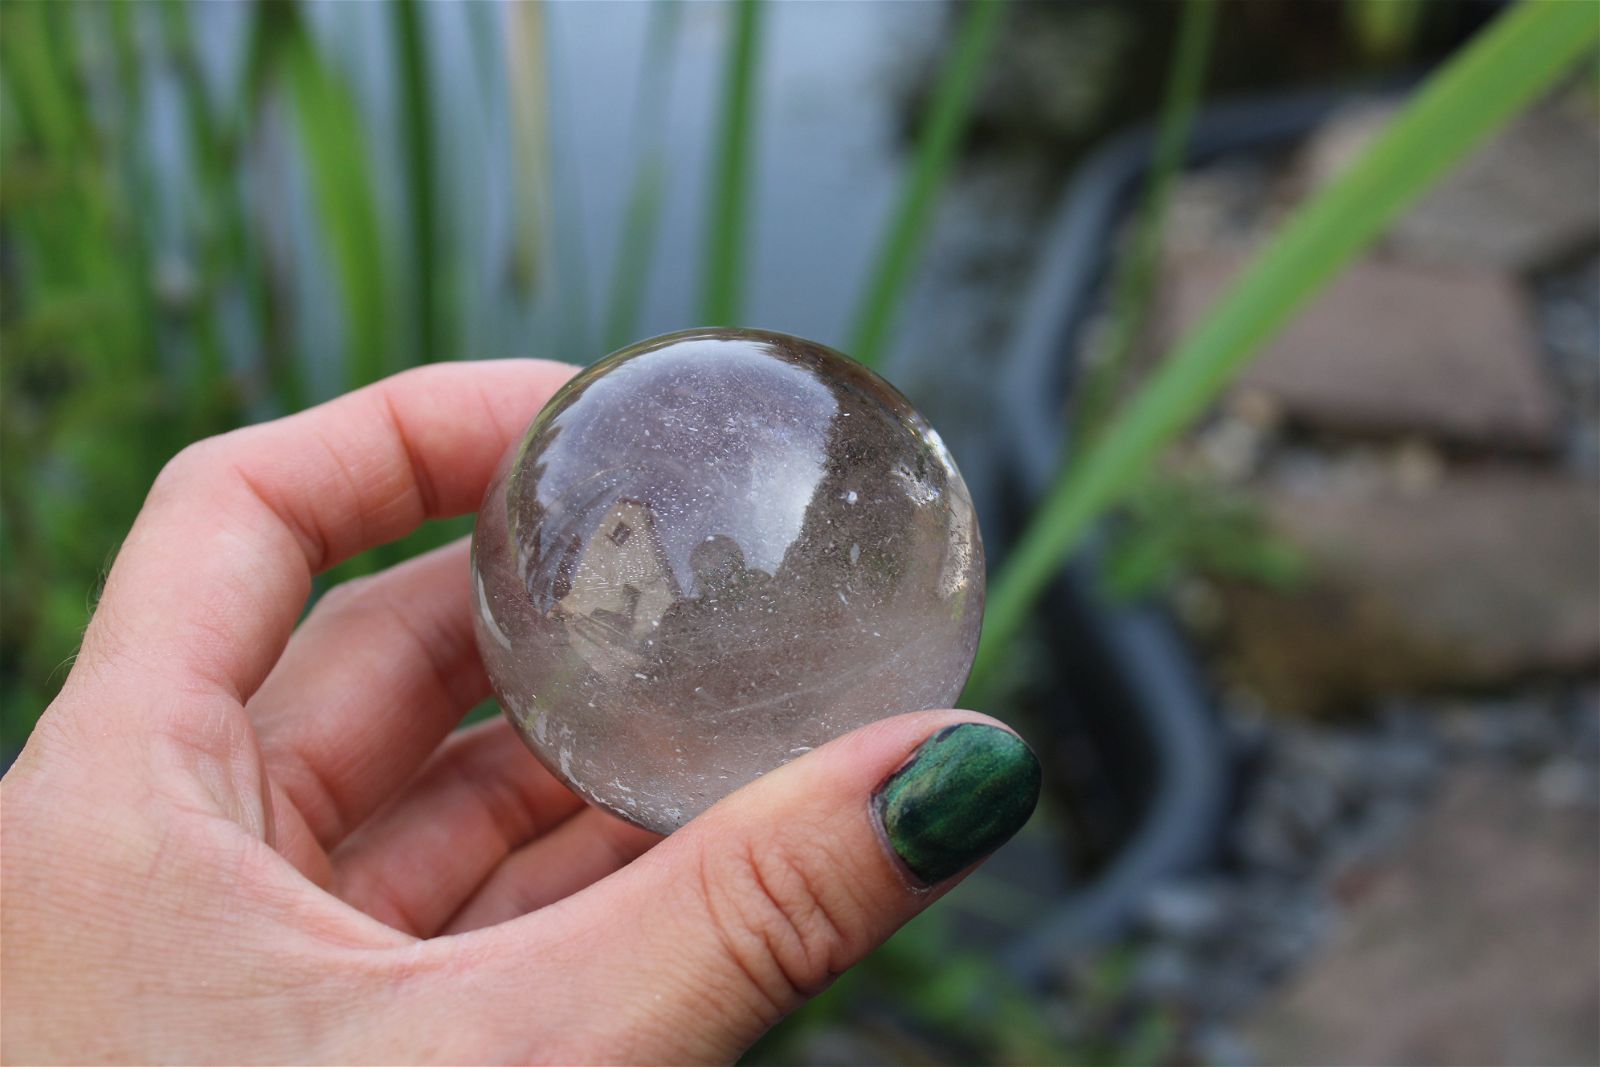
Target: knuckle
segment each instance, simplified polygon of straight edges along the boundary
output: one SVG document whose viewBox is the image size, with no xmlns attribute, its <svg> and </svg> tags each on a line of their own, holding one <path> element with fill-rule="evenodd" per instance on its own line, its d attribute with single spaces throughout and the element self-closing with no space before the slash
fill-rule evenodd
<svg viewBox="0 0 1600 1067">
<path fill-rule="evenodd" d="M 239 459 L 249 452 L 240 447 L 240 435 L 249 432 L 246 428 L 192 442 L 181 449 L 164 464 L 154 480 L 145 501 L 146 508 L 189 502 L 216 492 L 229 483 L 242 477 L 239 471 Z"/>
<path fill-rule="evenodd" d="M 394 391 L 429 383 L 449 372 L 440 370 L 440 364 L 424 364 L 401 370 L 373 383 L 373 392 L 393 393 Z"/>
<path fill-rule="evenodd" d="M 216 474 L 225 465 L 224 455 L 228 448 L 224 435 L 202 439 L 187 445 L 169 459 L 158 474 L 152 489 L 152 496 L 163 495 L 176 491 L 180 491 Z"/>
<path fill-rule="evenodd" d="M 775 1016 L 781 1016 L 824 989 L 862 950 L 859 932 L 846 919 L 839 897 L 813 870 L 825 866 L 781 840 L 769 840 L 708 852 L 701 862 L 699 884 L 710 918 L 728 955 Z"/>
<path fill-rule="evenodd" d="M 366 575 L 345 580 L 330 587 L 318 597 L 313 613 L 329 616 L 334 616 L 366 608 L 374 593 L 376 575 Z"/>
</svg>

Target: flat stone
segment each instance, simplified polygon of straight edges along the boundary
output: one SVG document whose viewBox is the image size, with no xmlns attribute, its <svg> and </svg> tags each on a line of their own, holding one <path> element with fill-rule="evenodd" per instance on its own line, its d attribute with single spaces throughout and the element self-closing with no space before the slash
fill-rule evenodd
<svg viewBox="0 0 1600 1067">
<path fill-rule="evenodd" d="M 1274 528 L 1302 553 L 1312 577 L 1302 587 L 1279 591 L 1233 583 L 1220 585 L 1224 606 L 1218 650 L 1224 673 L 1277 710 L 1321 713 L 1369 703 L 1382 696 L 1498 685 L 1535 673 L 1582 673 L 1600 663 L 1600 500 L 1593 484 L 1572 478 L 1510 470 L 1447 475 L 1431 489 L 1411 493 L 1389 485 L 1327 485 L 1314 492 L 1271 491 L 1261 500 Z"/>
<path fill-rule="evenodd" d="M 1553 264 L 1600 237 L 1600 130 L 1593 107 L 1585 100 L 1560 97 L 1529 110 L 1476 152 L 1398 220 L 1383 242 L 1390 255 L 1410 261 L 1448 265 L 1467 263 L 1525 273 Z M 1352 108 L 1325 125 L 1303 148 L 1299 168 L 1301 185 L 1309 190 L 1325 184 L 1356 160 L 1393 115 L 1393 108 L 1380 105 Z"/>
<path fill-rule="evenodd" d="M 1237 389 L 1258 391 L 1275 401 L 1289 420 L 1329 431 L 1369 435 L 1423 435 L 1478 448 L 1543 451 L 1553 447 L 1559 432 L 1560 407 L 1546 372 L 1530 312 L 1518 285 L 1500 272 L 1414 267 L 1367 259 L 1349 269 L 1295 319 L 1242 375 Z M 1158 333 L 1162 351 L 1169 351 L 1225 292 L 1245 261 L 1231 252 L 1185 256 L 1169 262 L 1163 292 Z"/>
<path fill-rule="evenodd" d="M 1405 849 L 1371 871 L 1339 923 L 1326 953 L 1244 1026 L 1245 1039 L 1262 1063 L 1477 1064 L 1600 1063 L 1600 902 L 1595 873 L 1600 864 L 1600 830 L 1593 810 L 1552 807 L 1542 801 L 1534 774 L 1479 766 L 1453 770 L 1434 805 L 1415 823 Z"/>
</svg>

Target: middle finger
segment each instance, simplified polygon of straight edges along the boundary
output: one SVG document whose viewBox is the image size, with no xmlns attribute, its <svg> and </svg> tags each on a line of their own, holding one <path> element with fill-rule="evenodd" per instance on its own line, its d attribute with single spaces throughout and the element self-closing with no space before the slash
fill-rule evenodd
<svg viewBox="0 0 1600 1067">
<path fill-rule="evenodd" d="M 518 739 L 511 724 L 503 718 L 456 734 L 444 745 L 412 783 L 346 841 L 333 856 L 333 889 L 340 898 L 394 927 L 417 936 L 431 936 L 474 895 L 487 877 L 522 846 L 571 821 L 584 807 L 579 798 L 556 780 Z"/>
<path fill-rule="evenodd" d="M 280 660 L 246 707 L 257 730 L 269 776 L 288 798 L 322 847 L 330 850 L 407 781 L 469 709 L 488 695 L 489 686 L 474 643 L 467 541 L 463 539 L 372 576 L 339 586 L 322 599 L 294 634 Z"/>
</svg>

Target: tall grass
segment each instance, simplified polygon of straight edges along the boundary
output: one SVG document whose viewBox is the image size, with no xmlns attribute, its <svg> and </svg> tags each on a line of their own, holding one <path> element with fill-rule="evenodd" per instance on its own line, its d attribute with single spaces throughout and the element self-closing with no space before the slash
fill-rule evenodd
<svg viewBox="0 0 1600 1067">
<path fill-rule="evenodd" d="M 286 226 L 258 172 L 282 135 L 293 137 L 341 327 L 340 384 L 361 385 L 408 360 L 446 357 L 464 328 L 435 272 L 461 254 L 440 217 L 443 126 L 431 108 L 439 86 L 426 9 L 408 2 L 389 8 L 399 149 L 395 162 L 377 160 L 371 127 L 348 78 L 292 0 L 250 8 L 245 61 L 218 86 L 205 76 L 186 4 L 119 8 L 75 3 L 6 5 L 0 44 L 0 153 L 6 166 L 0 220 L 4 235 L 3 376 L 0 550 L 7 588 L 0 631 L 8 743 L 48 698 L 86 613 L 86 596 L 159 465 L 186 440 L 307 404 L 326 387 L 309 379 L 295 333 L 296 300 L 282 260 Z M 1291 225 L 1212 318 L 1202 325 L 1052 490 L 1007 569 L 996 577 L 976 681 L 991 678 L 1033 601 L 1086 529 L 1281 322 L 1427 183 L 1594 41 L 1592 7 L 1541 3 L 1514 9 L 1434 80 L 1363 164 Z M 546 277 L 552 240 L 552 152 L 545 71 L 545 8 L 531 3 L 469 14 L 484 87 L 501 93 L 515 174 L 509 261 L 495 266 L 485 304 L 521 330 Z M 903 188 L 872 264 L 849 347 L 865 363 L 881 363 L 1006 10 L 998 0 L 967 5 L 921 125 Z M 711 174 L 701 308 L 708 322 L 737 322 L 742 313 L 763 6 L 744 0 L 732 8 Z M 629 191 L 618 262 L 603 326 L 609 344 L 625 344 L 636 328 L 665 186 L 664 83 L 680 15 L 676 4 L 654 11 L 637 122 L 639 170 Z M 184 144 L 180 240 L 190 268 L 170 278 L 152 246 L 145 199 L 160 181 L 126 131 L 148 123 L 151 94 L 139 86 L 159 66 L 173 77 Z M 376 183 L 392 164 L 404 188 L 401 215 L 385 219 Z M 392 558 L 462 527 L 429 531 L 382 558 Z M 1192 94 L 1194 68 L 1173 82 Z"/>
<path fill-rule="evenodd" d="M 1189 136 L 1202 91 L 1216 23 L 1216 0 L 1184 0 L 1175 50 L 1149 175 L 1131 243 L 1120 261 L 1109 299 L 1111 331 L 1102 360 L 1089 369 L 1073 413 L 1073 440 L 1079 448 L 1093 440 L 1126 376 L 1154 292 L 1168 201 L 1188 148 Z"/>
<path fill-rule="evenodd" d="M 985 695 L 1034 604 L 1094 521 L 1141 477 L 1164 447 L 1188 426 L 1304 304 L 1380 234 L 1386 225 L 1469 152 L 1570 69 L 1600 42 L 1600 16 L 1592 4 L 1531 1 L 1508 10 L 1433 75 L 1352 167 L 1297 212 L 1090 448 L 1064 469 L 990 590 L 985 627 L 968 693 Z"/>
<path fill-rule="evenodd" d="M 895 317 L 919 253 L 931 231 L 933 211 L 966 126 L 986 58 L 998 35 L 1004 10 L 1002 0 L 972 0 L 967 9 L 952 52 L 941 71 L 930 106 L 918 134 L 914 158 L 894 212 L 878 252 L 858 310 L 847 350 L 862 363 L 872 368 L 880 364 L 895 323 Z"/>
<path fill-rule="evenodd" d="M 344 75 L 324 59 L 294 5 L 263 5 L 261 17 L 271 29 L 269 46 L 288 89 L 318 219 L 341 290 L 344 321 L 347 389 L 370 382 L 399 367 L 392 358 L 387 303 L 389 261 L 373 191 L 375 187 L 362 115 Z"/>
<path fill-rule="evenodd" d="M 512 279 L 522 294 L 531 293 L 538 285 L 544 269 L 545 236 L 550 222 L 551 161 L 548 96 L 544 62 L 545 49 L 544 12 L 541 3 L 512 4 L 506 12 L 507 94 L 515 168 L 515 231 Z"/>
<path fill-rule="evenodd" d="M 420 0 L 393 0 L 388 9 L 394 30 L 397 79 L 400 89 L 405 165 L 408 180 L 410 245 L 408 254 L 417 360 L 428 363 L 441 356 L 439 299 L 443 291 L 434 281 L 442 266 L 436 190 L 432 95 Z"/>
<path fill-rule="evenodd" d="M 342 339 L 337 351 L 315 354 L 338 363 L 343 387 L 364 384 L 406 362 L 399 338 L 416 334 L 423 355 L 436 331 L 397 317 L 391 242 L 379 214 L 368 124 L 342 71 L 324 55 L 295 2 L 260 4 L 244 12 L 243 62 L 209 80 L 195 44 L 190 4 L 110 5 L 65 2 L 6 5 L 0 43 L 0 156 L 5 168 L 0 220 L 6 254 L 0 260 L 7 299 L 0 307 L 0 436 L 5 477 L 0 478 L 0 573 L 6 593 L 0 621 L 0 748 L 13 750 L 55 688 L 91 604 L 94 585 L 160 465 L 184 443 L 259 417 L 296 409 L 313 399 L 306 354 L 293 338 L 294 295 L 281 270 L 289 225 L 257 165 L 282 133 L 294 138 L 314 220 L 309 235 L 331 267 Z M 417 137 L 416 101 L 431 98 L 421 32 L 401 25 L 398 55 L 413 82 L 399 111 Z M 151 135 L 156 79 L 165 77 L 182 147 L 155 160 Z M 436 214 L 425 179 L 411 183 L 422 266 L 433 268 L 421 222 Z M 432 164 L 436 150 L 422 142 L 408 156 Z M 345 573 L 369 569 L 382 560 L 368 557 Z M 430 284 L 420 269 L 412 284 Z"/>
<path fill-rule="evenodd" d="M 127 198 L 131 189 L 146 187 L 142 159 L 119 156 L 127 141 L 102 136 L 82 91 L 87 59 L 81 36 L 96 35 L 95 75 L 118 93 L 143 65 L 125 13 L 68 5 L 22 4 L 6 7 L 0 42 L 0 148 L 8 164 L 0 197 L 5 301 L 0 303 L 0 562 L 0 735 L 9 745 L 24 735 L 56 683 L 57 670 L 82 627 L 91 584 L 107 553 L 106 516 L 130 517 L 149 481 L 130 483 L 124 472 L 158 465 L 195 427 L 164 378 L 156 329 L 171 310 L 145 282 L 140 254 L 149 254 L 149 222 Z M 119 121 L 139 111 L 145 100 L 137 93 L 109 109 Z"/>
<path fill-rule="evenodd" d="M 160 9 L 163 45 L 180 90 L 197 197 L 182 230 L 194 247 L 202 281 L 193 314 L 197 358 L 187 407 L 194 412 L 215 412 L 225 422 L 236 418 L 236 392 L 228 381 L 228 363 L 220 310 L 230 274 L 237 274 L 255 317 L 263 316 L 263 287 L 248 248 L 244 210 L 231 172 L 237 140 L 233 131 L 225 130 L 206 89 L 194 44 L 187 5 L 167 2 Z"/>
<path fill-rule="evenodd" d="M 608 352 L 621 348 L 635 337 L 645 288 L 656 245 L 666 183 L 666 115 L 670 95 L 669 72 L 674 49 L 682 23 L 684 0 L 660 0 L 652 6 L 638 91 L 635 98 L 632 141 L 638 153 L 627 202 L 612 280 L 605 329 L 605 347 Z"/>
<path fill-rule="evenodd" d="M 390 8 L 406 212 L 392 230 L 380 214 L 375 182 L 381 172 L 350 82 L 315 39 L 293 0 L 256 6 L 238 102 L 206 84 L 184 4 L 158 8 L 22 3 L 6 5 L 0 43 L 0 156 L 4 161 L 0 392 L 1 484 L 0 747 L 14 751 L 58 683 L 102 572 L 161 461 L 188 439 L 309 403 L 316 393 L 291 338 L 293 299 L 269 251 L 281 221 L 242 180 L 280 123 L 296 137 L 344 327 L 343 384 L 360 385 L 401 363 L 406 330 L 420 360 L 449 356 L 462 328 L 436 272 L 460 252 L 440 218 L 441 122 L 431 111 L 439 75 L 420 3 L 403 0 Z M 1419 192 L 1596 42 L 1595 8 L 1584 4 L 1533 3 L 1513 10 L 1435 77 L 1352 172 L 1304 209 L 1126 408 L 1108 415 L 1092 446 L 1064 471 L 993 587 L 973 690 L 991 686 L 1031 606 L 1096 518 L 1142 476 L 1162 447 L 1207 406 L 1269 336 Z M 484 304 L 519 322 L 550 273 L 555 208 L 543 5 L 524 3 L 467 12 L 485 87 L 504 91 L 515 176 L 510 257 Z M 882 363 L 1005 13 L 1001 0 L 968 4 L 917 135 L 912 159 L 856 313 L 848 349 L 867 365 Z M 139 21 L 160 18 L 163 55 L 179 86 L 192 190 L 183 232 L 194 253 L 193 288 L 161 285 L 141 210 L 153 178 L 122 137 L 107 137 L 83 87 L 104 80 L 80 47 L 80 36 L 103 30 L 124 92 L 111 109 L 125 134 L 148 107 Z M 728 41 L 709 195 L 701 310 L 706 323 L 738 323 L 743 309 L 763 6 L 739 0 Z M 919 997 L 925 1025 L 950 1024 L 964 1041 L 1025 1063 L 1068 1058 L 1004 988 L 999 975 L 924 926 L 879 963 L 883 987 Z M 653 10 L 634 137 L 638 153 L 603 329 L 611 348 L 630 340 L 636 328 L 666 185 L 665 78 L 682 13 L 676 2 Z M 1198 93 L 1213 3 L 1189 0 L 1149 207 L 1127 277 L 1118 283 L 1119 352 L 1148 305 L 1150 248 Z M 466 521 L 427 529 L 402 547 L 346 565 L 334 579 L 463 531 Z M 860 990 L 861 970 L 835 988 L 835 1004 Z M 996 1011 L 973 1014 L 969 1004 L 999 989 Z"/>
<path fill-rule="evenodd" d="M 705 325 L 740 325 L 746 272 L 744 264 L 750 185 L 751 124 L 756 108 L 756 98 L 759 32 L 766 0 L 737 0 L 725 67 L 716 159 L 709 191 L 707 248 L 703 278 L 702 320 Z"/>
</svg>

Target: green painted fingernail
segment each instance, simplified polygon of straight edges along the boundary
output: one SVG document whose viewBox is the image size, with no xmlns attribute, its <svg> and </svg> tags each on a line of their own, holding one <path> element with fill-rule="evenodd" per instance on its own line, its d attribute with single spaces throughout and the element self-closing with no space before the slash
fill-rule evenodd
<svg viewBox="0 0 1600 1067">
<path fill-rule="evenodd" d="M 909 761 L 881 784 L 873 797 L 873 805 L 889 845 L 915 876 L 930 886 L 949 877 L 1000 846 L 1022 827 L 1034 809 L 1042 782 L 1039 762 L 1023 740 L 1005 730 L 975 722 L 945 728 L 920 745 Z"/>
</svg>

